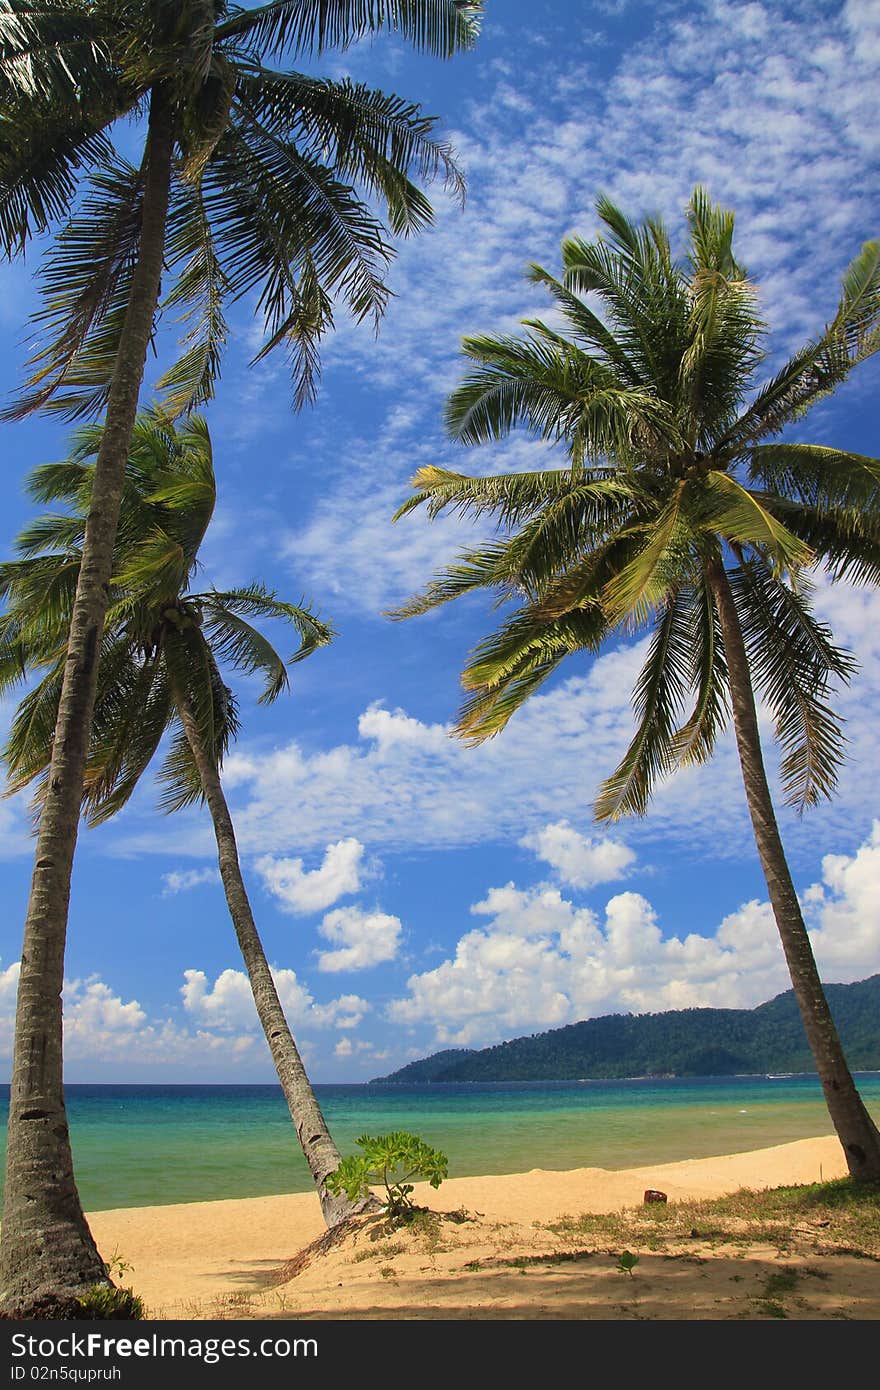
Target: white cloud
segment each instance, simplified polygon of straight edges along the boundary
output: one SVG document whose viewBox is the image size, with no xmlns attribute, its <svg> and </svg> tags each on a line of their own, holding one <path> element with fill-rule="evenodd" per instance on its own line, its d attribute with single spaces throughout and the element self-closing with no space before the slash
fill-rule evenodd
<svg viewBox="0 0 880 1390">
<path fill-rule="evenodd" d="M 343 319 L 324 349 L 329 386 L 345 371 L 345 390 L 362 375 L 376 394 L 394 393 L 379 439 L 350 438 L 340 449 L 337 414 L 326 452 L 327 485 L 306 522 L 282 542 L 300 581 L 356 607 L 376 613 L 420 587 L 466 532 L 451 517 L 430 525 L 416 512 L 391 529 L 389 517 L 408 493 L 408 478 L 423 461 L 473 471 L 522 466 L 518 439 L 490 451 L 452 449 L 440 430 L 442 398 L 463 373 L 458 344 L 465 333 L 514 331 L 521 316 L 548 312 L 549 298 L 522 278 L 528 259 L 556 267 L 562 235 L 595 232 L 594 197 L 604 190 L 635 216 L 659 210 L 680 239 L 683 209 L 696 181 L 737 212 L 738 251 L 758 281 L 777 353 L 812 335 L 834 310 L 842 270 L 876 228 L 875 203 L 880 113 L 876 0 L 853 0 L 839 7 L 799 0 L 787 5 L 719 0 L 680 0 L 644 13 L 639 37 L 612 32 L 598 71 L 595 34 L 559 25 L 546 55 L 532 47 L 518 66 L 484 62 L 479 100 L 471 102 L 452 137 L 468 175 L 469 199 L 463 213 L 440 197 L 428 249 L 424 237 L 402 245 L 393 275 L 395 293 L 378 338 Z M 369 454 L 370 465 L 359 484 L 347 460 Z M 550 21 L 566 9 L 550 6 Z"/>
<path fill-rule="evenodd" d="M 319 928 L 321 935 L 336 945 L 336 949 L 320 953 L 318 957 L 319 969 L 324 972 L 334 972 L 358 970 L 395 959 L 401 942 L 402 925 L 398 917 L 376 911 L 365 912 L 356 907 L 338 908 L 325 916 Z"/>
<path fill-rule="evenodd" d="M 334 1048 L 334 1055 L 339 1058 L 345 1058 L 349 1057 L 353 1054 L 354 1050 L 353 1044 L 350 1038 L 342 1038 L 336 1044 Z"/>
<path fill-rule="evenodd" d="M 827 854 L 822 861 L 822 883 L 810 897 L 809 910 L 815 925 L 812 936 L 816 953 L 828 972 L 847 977 L 864 962 L 874 961 L 873 969 L 880 969 L 880 819 L 873 823 L 871 836 L 855 855 Z"/>
<path fill-rule="evenodd" d="M 267 752 L 242 747 L 228 758 L 226 779 L 234 802 L 234 815 L 242 850 L 283 853 L 290 844 L 324 846 L 336 837 L 357 835 L 357 844 L 424 850 L 452 846 L 545 837 L 543 844 L 561 875 L 567 862 L 570 872 L 597 873 L 622 862 L 622 847 L 606 836 L 589 836 L 585 829 L 601 780 L 613 771 L 633 732 L 630 693 L 646 653 L 646 640 L 613 648 L 596 659 L 572 657 L 568 678 L 532 697 L 498 737 L 477 748 L 466 747 L 441 724 L 425 722 L 409 712 L 372 705 L 359 716 L 357 739 L 313 753 L 295 741 Z M 861 666 L 850 687 L 833 698 L 846 723 L 847 760 L 836 796 L 800 818 L 779 804 L 783 838 L 793 863 L 815 861 L 816 843 L 833 844 L 868 831 L 876 806 L 876 731 L 880 723 L 880 592 L 822 582 L 816 590 L 815 612 L 830 623 L 837 640 L 856 654 Z M 646 818 L 627 822 L 628 849 L 646 862 L 648 846 L 671 842 L 712 856 L 753 857 L 755 853 L 733 738 L 722 735 L 709 765 L 681 770 L 658 788 Z M 126 850 L 167 849 L 167 832 L 151 828 L 120 840 Z M 560 808 L 577 808 L 578 834 L 590 850 L 559 830 L 546 834 L 548 825 L 558 825 Z M 778 761 L 769 721 L 761 719 L 771 783 Z"/>
<path fill-rule="evenodd" d="M 20 967 L 20 961 L 14 961 L 4 969 L 0 969 L 0 1055 L 6 1055 L 11 1051 Z"/>
<path fill-rule="evenodd" d="M 223 1031 L 256 1030 L 259 1026 L 249 981 L 245 972 L 231 969 L 223 970 L 212 984 L 203 970 L 191 969 L 184 971 L 185 982 L 180 991 L 185 1010 L 198 1022 Z M 270 967 L 281 1004 L 292 1030 L 300 1026 L 335 1027 L 345 1028 L 356 1027 L 371 1007 L 368 1002 L 356 995 L 344 995 L 325 1004 L 316 1004 L 307 987 L 299 980 L 295 971 L 283 968 Z"/>
<path fill-rule="evenodd" d="M 206 884 L 215 884 L 221 881 L 218 869 L 212 868 L 173 871 L 163 875 L 164 886 L 162 897 L 174 896 L 182 892 L 186 892 Z"/>
<path fill-rule="evenodd" d="M 279 900 L 284 910 L 299 914 L 310 914 L 330 906 L 341 897 L 357 892 L 361 885 L 361 862 L 363 855 L 363 846 L 357 839 L 349 837 L 327 846 L 321 866 L 306 872 L 301 858 L 273 858 L 267 855 L 257 861 L 256 867 L 269 891 Z"/>
<path fill-rule="evenodd" d="M 113 1033 L 131 1033 L 140 1029 L 146 1020 L 146 1014 L 137 1000 L 125 1002 L 97 977 L 91 977 L 85 980 L 66 981 L 64 990 L 65 1035 L 78 1034 L 84 1039 Z"/>
<path fill-rule="evenodd" d="M 130 1069 L 132 1064 L 198 1068 L 206 1062 L 227 1065 L 243 1058 L 251 1051 L 255 1038 L 248 1035 L 233 1036 L 204 1029 L 189 1031 L 170 1019 L 150 1018 L 138 999 L 125 1000 L 99 977 L 93 976 L 65 981 L 63 995 L 65 1064 L 84 1065 L 90 1069 L 107 1065 Z M 19 972 L 19 961 L 0 971 L 0 1056 L 11 1057 L 14 1025 L 15 997 Z"/>
<path fill-rule="evenodd" d="M 725 917 L 713 936 L 695 931 L 664 935 L 654 907 L 639 892 L 615 894 L 606 904 L 603 918 L 543 886 L 521 891 L 511 884 L 493 889 L 471 911 L 490 919 L 487 926 L 463 934 L 453 956 L 432 970 L 409 977 L 406 996 L 392 1001 L 386 1013 L 392 1022 L 413 1026 L 433 1022 L 437 1044 L 487 1043 L 529 1029 L 554 1027 L 611 1012 L 643 1012 L 704 1006 L 751 1007 L 791 987 L 770 905 L 752 900 Z M 804 893 L 814 951 L 823 979 L 842 982 L 862 978 L 880 969 L 880 947 L 875 926 L 880 918 L 880 820 L 855 855 L 828 855 L 823 862 L 823 882 Z"/>
<path fill-rule="evenodd" d="M 582 889 L 623 877 L 635 862 L 636 855 L 626 844 L 608 837 L 592 838 L 580 835 L 567 820 L 549 824 L 539 830 L 524 837 L 520 842 L 524 847 L 532 849 L 538 857 L 552 866 L 564 884 Z"/>
</svg>

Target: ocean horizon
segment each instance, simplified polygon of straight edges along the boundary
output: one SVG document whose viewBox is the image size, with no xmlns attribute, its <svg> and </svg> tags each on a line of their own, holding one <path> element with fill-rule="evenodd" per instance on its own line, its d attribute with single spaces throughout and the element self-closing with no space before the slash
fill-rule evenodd
<svg viewBox="0 0 880 1390">
<path fill-rule="evenodd" d="M 509 1082 L 324 1084 L 314 1088 L 340 1151 L 352 1152 L 359 1134 L 411 1130 L 448 1155 L 450 1177 L 586 1167 L 627 1168 L 757 1149 L 833 1132 L 816 1075 L 801 1075 Z M 66 1094 L 78 1187 L 87 1211 L 311 1191 L 311 1181 L 278 1084 L 151 1085 L 147 1084 L 69 1084 Z M 880 1121 L 880 1072 L 857 1074 L 860 1091 L 872 1114 Z M 4 1148 L 9 1086 L 0 1087 Z"/>
</svg>

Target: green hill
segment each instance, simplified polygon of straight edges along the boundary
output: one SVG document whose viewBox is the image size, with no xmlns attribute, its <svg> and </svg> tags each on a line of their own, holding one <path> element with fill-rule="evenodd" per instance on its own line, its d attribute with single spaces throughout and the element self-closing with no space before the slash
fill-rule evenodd
<svg viewBox="0 0 880 1390">
<path fill-rule="evenodd" d="M 791 990 L 752 1010 L 702 1008 L 641 1015 L 608 1015 L 479 1050 L 445 1050 L 409 1065 L 375 1081 L 416 1083 L 466 1081 L 547 1080 L 648 1076 L 684 1076 L 813 1071 L 814 1067 L 793 994 Z M 852 1069 L 880 1070 L 880 973 L 856 984 L 824 986 Z"/>
</svg>

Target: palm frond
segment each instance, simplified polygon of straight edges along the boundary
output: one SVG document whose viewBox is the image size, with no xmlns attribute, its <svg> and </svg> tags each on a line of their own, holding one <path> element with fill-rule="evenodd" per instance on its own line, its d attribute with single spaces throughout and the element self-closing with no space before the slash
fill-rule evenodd
<svg viewBox="0 0 880 1390">
<path fill-rule="evenodd" d="M 676 766 L 698 765 L 707 761 L 713 752 L 718 735 L 725 725 L 728 713 L 728 672 L 719 620 L 709 587 L 704 581 L 696 585 L 688 619 L 691 662 L 687 677 L 688 686 L 696 692 L 694 708 L 689 718 L 672 736 L 669 746 L 670 755 Z"/>
<path fill-rule="evenodd" d="M 176 417 L 212 399 L 228 331 L 222 303 L 229 284 L 216 252 L 200 186 L 175 179 L 168 226 L 167 258 L 171 267 L 184 262 L 176 283 L 164 302 L 163 309 L 181 309 L 181 322 L 187 327 L 182 342 L 184 350 L 179 359 L 165 372 L 157 383 L 156 390 L 166 393 L 161 401 L 162 409 L 172 417 Z"/>
<path fill-rule="evenodd" d="M 23 697 L 14 714 L 3 750 L 3 757 L 8 773 L 6 795 L 12 795 L 22 790 L 43 773 L 50 760 L 66 659 L 65 649 L 36 686 Z"/>
<path fill-rule="evenodd" d="M 451 57 L 455 52 L 470 49 L 476 41 L 484 0 L 386 0 L 273 0 L 266 4 L 249 9 L 233 8 L 229 18 L 220 23 L 215 32 L 217 42 L 246 40 L 266 52 L 318 53 L 334 48 L 345 48 L 372 33 L 386 28 L 408 40 L 418 50 L 443 58 Z"/>
<path fill-rule="evenodd" d="M 599 605 L 570 612 L 550 620 L 527 608 L 516 613 L 495 633 L 490 635 L 478 644 L 462 675 L 462 684 L 472 693 L 461 708 L 455 730 L 469 743 L 476 745 L 500 732 L 514 714 L 557 668 L 566 656 L 576 651 L 597 651 L 608 632 L 607 622 Z"/>
<path fill-rule="evenodd" d="M 810 588 L 801 581 L 799 593 L 775 578 L 757 563 L 743 564 L 728 574 L 755 681 L 775 716 L 777 738 L 784 753 L 780 772 L 787 802 L 802 810 L 833 794 L 846 743 L 840 722 L 826 700 L 831 681 L 848 682 L 857 666 L 851 655 L 833 643 L 829 627 L 815 619 L 809 608 Z"/>
<path fill-rule="evenodd" d="M 266 322 L 267 339 L 258 357 L 280 342 L 287 346 L 293 370 L 297 405 L 314 397 L 318 356 L 312 351 L 332 323 L 332 295 L 340 298 L 357 321 L 370 316 L 377 322 L 386 305 L 389 292 L 382 276 L 392 256 L 380 223 L 349 186 L 342 183 L 323 164 L 302 154 L 294 144 L 275 136 L 236 108 L 236 123 L 220 143 L 203 182 L 204 203 L 213 225 L 214 245 L 231 294 L 236 297 L 258 290 L 257 311 Z"/>
<path fill-rule="evenodd" d="M 575 484 L 570 469 L 532 471 L 477 477 L 425 464 L 414 476 L 411 485 L 416 491 L 394 514 L 395 521 L 424 503 L 431 519 L 450 507 L 456 514 L 477 519 L 488 514 L 494 514 L 500 526 L 510 526 L 540 511 L 548 502 L 571 495 Z M 611 469 L 580 472 L 577 482 L 585 486 L 610 479 Z"/>
<path fill-rule="evenodd" d="M 745 487 L 729 474 L 713 469 L 705 478 L 704 486 L 709 498 L 716 503 L 717 509 L 703 520 L 704 529 L 721 535 L 726 541 L 759 547 L 772 557 L 773 567 L 779 573 L 798 568 L 810 562 L 812 554 L 808 546 L 777 519 L 772 509 L 772 497 L 765 498 Z"/>
<path fill-rule="evenodd" d="M 180 633 L 168 633 L 164 651 L 170 690 L 180 720 L 184 706 L 193 723 L 202 751 L 218 771 L 229 747 L 237 735 L 239 726 L 237 702 L 233 693 L 224 683 L 210 647 L 198 630 L 190 629 Z M 185 731 L 181 729 L 173 738 L 158 774 L 158 780 L 161 787 L 160 808 L 168 814 L 203 799 L 204 791 L 196 761 Z"/>
<path fill-rule="evenodd" d="M 810 549 L 816 565 L 821 564 L 832 579 L 843 579 L 860 584 L 880 584 L 880 511 L 850 507 L 812 506 L 782 498 L 773 501 L 773 510 L 792 533 L 798 536 Z"/>
<path fill-rule="evenodd" d="M 54 117 L 36 120 L 30 107 L 22 111 L 7 105 L 0 123 L 0 250 L 8 260 L 21 252 L 30 238 L 67 216 L 76 195 L 82 174 L 113 161 L 113 150 L 109 139 L 92 120 L 83 120 L 78 111 L 66 111 Z"/>
<path fill-rule="evenodd" d="M 412 172 L 426 182 L 441 176 L 448 190 L 463 201 L 465 184 L 449 144 L 431 137 L 437 118 L 423 115 L 419 105 L 345 78 L 334 82 L 297 73 L 276 73 L 261 67 L 239 79 L 236 101 L 259 126 L 286 141 L 295 139 L 299 147 L 323 158 L 341 177 L 361 186 L 386 203 L 392 230 L 405 233 L 431 223 L 433 214 L 429 201 L 409 179 Z"/>
<path fill-rule="evenodd" d="M 322 620 L 302 601 L 298 605 L 279 599 L 274 592 L 258 582 L 237 589 L 224 591 L 211 590 L 208 594 L 195 596 L 208 620 L 215 611 L 223 611 L 237 615 L 269 620 L 281 620 L 294 628 L 300 639 L 300 647 L 286 660 L 289 665 L 304 659 L 320 647 L 329 644 L 335 636 L 332 626 Z"/>
<path fill-rule="evenodd" d="M 127 804 L 151 763 L 174 716 L 174 708 L 159 649 L 138 662 L 127 642 L 121 645 L 127 660 L 124 670 L 102 669 L 96 705 L 84 789 L 84 807 L 89 825 L 96 826 L 107 821 Z"/>
<path fill-rule="evenodd" d="M 478 444 L 502 438 L 520 423 L 539 437 L 553 442 L 567 440 L 578 465 L 587 454 L 595 460 L 607 455 L 626 455 L 638 444 L 676 434 L 662 402 L 646 389 L 622 385 L 610 367 L 571 344 L 564 346 L 529 333 L 523 339 L 480 337 L 464 339 L 463 352 L 482 367 L 468 375 L 448 399 L 445 422 L 451 435 L 466 444 Z"/>
<path fill-rule="evenodd" d="M 603 602 L 612 626 L 626 617 L 638 623 L 644 622 L 649 613 L 668 602 L 671 589 L 676 589 L 681 582 L 681 562 L 687 557 L 690 529 L 682 518 L 687 482 L 681 481 L 676 485 L 665 508 L 651 523 L 633 526 L 634 533 L 641 533 L 642 542 L 637 553 L 604 585 Z"/>
<path fill-rule="evenodd" d="M 539 265 L 532 263 L 529 268 L 528 277 L 533 283 L 542 284 L 548 289 L 576 336 L 592 348 L 599 350 L 607 363 L 625 383 L 631 386 L 646 386 L 644 378 L 609 328 L 603 322 L 575 293 Z M 549 331 L 541 321 L 525 320 L 524 326 L 533 328 L 543 335 Z"/>
<path fill-rule="evenodd" d="M 770 491 L 820 508 L 829 507 L 837 510 L 854 509 L 876 514 L 880 509 L 880 459 L 819 445 L 796 443 L 776 443 L 756 446 L 749 451 L 749 477 Z"/>
<path fill-rule="evenodd" d="M 216 603 L 206 609 L 206 635 L 219 662 L 228 662 L 239 671 L 262 674 L 264 681 L 263 690 L 259 698 L 259 703 L 271 703 L 290 686 L 286 663 L 268 640 L 254 627 L 228 608 Z"/>
<path fill-rule="evenodd" d="M 103 407 L 109 389 L 139 245 L 143 186 L 142 172 L 118 158 L 91 175 L 90 188 L 75 216 L 58 237 L 40 272 L 43 307 L 33 318 L 44 344 L 28 361 L 34 370 L 27 384 L 28 388 L 15 404 L 3 412 L 2 418 L 18 419 L 49 403 L 67 419 L 95 413 Z"/>
<path fill-rule="evenodd" d="M 0 89 L 4 102 L 10 97 L 23 97 L 35 103 L 67 101 L 72 107 L 77 97 L 103 85 L 111 58 L 106 41 L 107 33 L 100 8 L 73 0 L 55 0 L 51 3 L 35 4 L 25 0 L 0 0 Z"/>
<path fill-rule="evenodd" d="M 686 589 L 671 595 L 656 625 L 647 659 L 637 680 L 633 696 L 633 704 L 639 720 L 635 735 L 617 769 L 603 784 L 593 809 L 598 820 L 616 820 L 629 814 L 644 815 L 656 781 L 670 771 L 675 763 L 675 741 L 676 727 L 689 683 L 692 655 L 690 617 L 693 597 Z"/>
<path fill-rule="evenodd" d="M 784 427 L 841 384 L 855 366 L 880 348 L 880 241 L 867 242 L 844 274 L 841 298 L 836 315 L 818 338 L 801 349 L 761 391 L 749 407 L 718 443 L 721 448 L 744 449 L 763 438 L 780 433 Z"/>
</svg>

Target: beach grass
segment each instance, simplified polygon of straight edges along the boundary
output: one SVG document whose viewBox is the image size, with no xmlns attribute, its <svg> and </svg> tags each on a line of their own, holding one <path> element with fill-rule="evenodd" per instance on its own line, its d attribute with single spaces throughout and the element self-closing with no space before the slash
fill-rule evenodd
<svg viewBox="0 0 880 1390">
<path fill-rule="evenodd" d="M 808 1239 L 818 1248 L 880 1260 L 880 1186 L 845 1178 L 827 1182 L 754 1191 L 746 1189 L 715 1199 L 652 1203 L 614 1213 L 582 1213 L 547 1224 L 546 1228 L 569 1242 L 607 1242 L 611 1246 L 637 1239 L 645 1248 L 658 1251 L 687 1242 L 748 1244 L 767 1243 L 782 1251 Z"/>
</svg>

